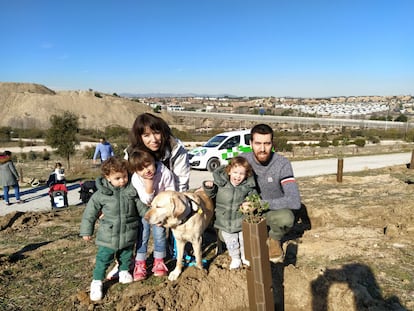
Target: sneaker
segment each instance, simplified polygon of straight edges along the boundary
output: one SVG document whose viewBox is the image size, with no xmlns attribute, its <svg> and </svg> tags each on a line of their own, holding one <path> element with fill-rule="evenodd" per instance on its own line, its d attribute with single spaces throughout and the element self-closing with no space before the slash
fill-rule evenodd
<svg viewBox="0 0 414 311">
<path fill-rule="evenodd" d="M 152 271 L 154 274 L 154 276 L 166 276 L 168 273 L 168 269 L 164 263 L 164 260 L 161 258 L 156 258 L 154 261 L 154 263 Z"/>
<path fill-rule="evenodd" d="M 132 283 L 133 282 L 133 278 L 129 271 L 120 271 L 119 274 L 119 283 L 124 284 Z"/>
<path fill-rule="evenodd" d="M 232 258 L 229 269 L 231 270 L 240 268 L 241 262 L 242 261 L 238 258 Z"/>
<path fill-rule="evenodd" d="M 113 280 L 119 278 L 119 265 L 117 262 L 115 265 L 109 272 L 106 276 L 106 279 L 109 280 Z"/>
<path fill-rule="evenodd" d="M 103 295 L 102 290 L 103 285 L 101 280 L 94 280 L 91 282 L 90 289 L 90 300 L 93 301 L 97 301 L 101 300 Z"/>
<path fill-rule="evenodd" d="M 269 237 L 269 238 L 267 241 L 267 242 L 269 249 L 269 260 L 274 263 L 278 263 L 283 262 L 284 258 L 284 253 L 279 240 L 276 240 Z"/>
<path fill-rule="evenodd" d="M 4 203 L 8 206 L 11 205 L 10 202 L 6 202 Z"/>
<path fill-rule="evenodd" d="M 147 275 L 146 266 L 146 262 L 143 260 L 138 260 L 140 261 L 135 261 L 135 265 L 133 275 L 133 279 L 134 281 L 138 281 L 146 279 Z"/>
</svg>

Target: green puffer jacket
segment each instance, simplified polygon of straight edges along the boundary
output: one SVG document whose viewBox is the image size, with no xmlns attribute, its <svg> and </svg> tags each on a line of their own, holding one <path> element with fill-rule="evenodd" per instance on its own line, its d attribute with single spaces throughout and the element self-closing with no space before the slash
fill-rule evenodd
<svg viewBox="0 0 414 311">
<path fill-rule="evenodd" d="M 99 177 L 95 180 L 98 191 L 93 194 L 88 203 L 83 214 L 80 230 L 80 236 L 92 236 L 94 231 L 95 223 L 98 219 L 101 211 L 103 216 L 99 221 L 96 238 L 96 244 L 102 246 L 117 250 L 123 249 L 134 245 L 136 241 L 138 229 L 141 223 L 140 219 L 148 209 L 140 200 L 136 191 L 130 182 L 124 188 L 114 188 L 104 177 Z"/>
<path fill-rule="evenodd" d="M 240 206 L 247 196 L 253 194 L 257 194 L 256 185 L 254 176 L 249 177 L 236 187 L 231 184 L 229 177 L 225 170 L 225 166 L 221 166 L 213 172 L 214 186 L 211 188 L 206 187 L 204 182 L 202 187 L 210 198 L 215 199 L 215 218 L 214 227 L 229 233 L 234 233 L 242 231 L 242 222 L 244 215 L 239 210 Z"/>
</svg>

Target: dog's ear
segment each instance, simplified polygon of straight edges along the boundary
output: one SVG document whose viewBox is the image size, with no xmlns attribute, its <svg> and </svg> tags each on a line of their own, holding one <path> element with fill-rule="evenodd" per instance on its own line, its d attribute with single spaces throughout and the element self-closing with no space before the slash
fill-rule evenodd
<svg viewBox="0 0 414 311">
<path fill-rule="evenodd" d="M 199 205 L 201 204 L 201 200 L 199 196 L 194 194 L 195 193 L 189 192 L 185 192 L 184 195 L 188 197 L 188 198 L 194 202 Z"/>
<path fill-rule="evenodd" d="M 197 195 L 191 192 L 187 192 L 183 194 L 186 196 L 190 199 L 192 208 L 195 211 L 197 211 L 201 205 L 202 203 L 201 198 Z"/>
<path fill-rule="evenodd" d="M 177 193 L 177 195 L 175 195 L 170 198 L 173 212 L 173 216 L 177 218 L 181 218 L 179 217 L 184 213 L 186 209 L 186 205 L 185 198 L 181 193 Z"/>
</svg>

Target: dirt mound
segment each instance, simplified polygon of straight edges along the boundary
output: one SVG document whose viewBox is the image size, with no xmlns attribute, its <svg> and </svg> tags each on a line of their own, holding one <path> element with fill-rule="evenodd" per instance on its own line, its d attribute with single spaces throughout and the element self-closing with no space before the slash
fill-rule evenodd
<svg viewBox="0 0 414 311">
<path fill-rule="evenodd" d="M 0 120 L 0 126 L 8 126 L 16 128 L 33 128 L 46 129 L 50 127 L 50 115 L 59 115 L 66 111 L 70 111 L 79 117 L 79 123 L 82 128 L 102 129 L 108 126 L 112 126 L 116 125 L 128 128 L 130 127 L 138 114 L 145 112 L 150 112 L 153 110 L 148 106 L 125 98 L 93 91 L 53 91 L 41 85 L 26 83 L 0 83 L 0 108 L 2 112 L 2 117 Z"/>
<path fill-rule="evenodd" d="M 55 215 L 53 214 L 28 213 L 21 212 L 13 212 L 4 216 L 0 218 L 0 231 L 10 232 L 13 231 L 21 231 L 30 228 L 39 224 L 39 223 L 43 223 L 49 221 L 53 219 Z"/>
<path fill-rule="evenodd" d="M 4 95 L 12 93 L 25 93 L 42 94 L 47 95 L 45 94 L 51 95 L 55 94 L 55 92 L 46 87 L 42 85 L 31 83 L 10 83 L 4 82 L 6 83 L 0 83 L 0 94 Z"/>
<path fill-rule="evenodd" d="M 295 227 L 285 239 L 283 244 L 286 254 L 284 263 L 271 265 L 275 304 L 282 310 L 290 311 L 327 310 L 375 310 L 383 311 L 412 310 L 414 306 L 414 214 L 413 185 L 405 181 L 414 179 L 414 172 L 404 167 L 394 167 L 344 176 L 343 183 L 337 183 L 335 176 L 298 178 L 304 207 Z M 245 269 L 228 270 L 230 260 L 226 252 L 216 256 L 214 230 L 208 230 L 204 237 L 204 251 L 209 264 L 204 271 L 188 266 L 177 281 L 171 282 L 165 277 L 150 277 L 143 281 L 125 285 L 112 281 L 106 281 L 104 285 L 104 298 L 100 303 L 92 305 L 89 300 L 89 289 L 96 252 L 95 244 L 84 242 L 78 235 L 83 207 L 73 207 L 48 213 L 15 213 L 1 219 L 0 242 L 0 294 L 3 310 L 178 310 L 182 311 L 197 310 L 249 310 Z M 170 270 L 175 266 L 174 261 L 168 261 L 167 265 Z M 152 261 L 149 257 L 148 262 L 150 271 Z"/>
</svg>

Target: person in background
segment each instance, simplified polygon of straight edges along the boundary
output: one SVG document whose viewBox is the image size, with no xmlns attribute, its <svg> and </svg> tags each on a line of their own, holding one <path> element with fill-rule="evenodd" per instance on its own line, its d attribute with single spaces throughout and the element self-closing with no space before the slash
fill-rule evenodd
<svg viewBox="0 0 414 311">
<path fill-rule="evenodd" d="M 171 171 L 167 168 L 160 161 L 155 161 L 152 155 L 145 151 L 139 150 L 133 150 L 129 157 L 130 169 L 133 174 L 131 180 L 132 184 L 137 191 L 140 198 L 143 203 L 149 206 L 154 198 L 159 192 L 169 190 L 175 191 L 174 177 Z M 139 232 L 136 247 L 136 251 L 135 264 L 133 276 L 135 281 L 144 280 L 147 276 L 146 265 L 147 251 L 150 233 L 152 229 L 154 249 L 153 252 L 154 262 L 152 270 L 155 276 L 167 276 L 168 270 L 164 263 L 164 258 L 166 255 L 166 230 L 163 226 L 151 225 L 142 217 L 142 232 Z"/>
<path fill-rule="evenodd" d="M 96 147 L 95 150 L 93 157 L 93 163 L 96 164 L 97 164 L 97 159 L 99 153 L 100 159 L 100 163 L 101 163 L 108 159 L 109 157 L 114 156 L 113 148 L 112 148 L 111 144 L 107 141 L 106 141 L 105 137 L 101 137 L 99 142 Z"/>
<path fill-rule="evenodd" d="M 301 209 L 301 201 L 299 189 L 295 179 L 290 161 L 286 158 L 273 151 L 273 130 L 269 125 L 263 124 L 258 124 L 253 127 L 251 131 L 251 139 L 250 144 L 252 148 L 252 152 L 240 154 L 246 158 L 249 162 L 253 169 L 258 187 L 258 191 L 262 200 L 269 203 L 269 209 L 265 214 L 267 225 L 270 229 L 267 243 L 269 248 L 269 255 L 270 261 L 276 263 L 284 260 L 284 254 L 280 239 L 293 227 L 295 217 L 293 211 Z M 248 202 L 243 202 L 241 210 L 247 212 L 253 208 Z"/>
<path fill-rule="evenodd" d="M 25 203 L 20 199 L 19 179 L 19 175 L 14 164 L 12 160 L 12 153 L 9 151 L 5 151 L 3 155 L 0 158 L 0 184 L 3 188 L 3 193 L 4 193 L 3 197 L 6 205 L 10 205 L 9 191 L 10 187 L 14 187 L 14 193 L 16 200 L 18 204 Z"/>
<path fill-rule="evenodd" d="M 56 181 L 56 183 L 63 184 L 65 183 L 65 172 L 63 167 L 61 163 L 59 162 L 58 161 L 55 165 L 55 170 L 54 170 Z"/>
<path fill-rule="evenodd" d="M 140 200 L 135 189 L 130 182 L 129 178 L 128 169 L 129 163 L 125 160 L 114 157 L 110 157 L 108 160 L 104 161 L 101 168 L 102 176 L 96 179 L 97 190 L 90 199 L 84 211 L 80 227 L 80 236 L 86 241 L 91 241 L 95 226 L 96 221 L 100 220 L 96 236 L 97 251 L 95 267 L 93 271 L 93 278 L 90 288 L 90 299 L 93 301 L 101 300 L 103 295 L 102 289 L 106 271 L 110 264 L 116 259 L 119 264 L 119 282 L 123 284 L 131 283 L 133 278 L 129 271 L 140 222 L 140 217 L 144 216 L 147 208 Z"/>
<path fill-rule="evenodd" d="M 215 199 L 215 216 L 214 227 L 220 230 L 220 234 L 223 238 L 231 258 L 230 270 L 240 268 L 241 264 L 249 265 L 250 263 L 246 260 L 244 252 L 244 244 L 242 230 L 242 221 L 244 217 L 240 212 L 240 208 L 246 197 L 253 194 L 257 194 L 256 185 L 253 174 L 252 168 L 246 159 L 239 156 L 231 158 L 228 165 L 221 166 L 213 172 L 213 177 L 214 181 L 203 181 L 203 190 L 213 199 Z"/>
</svg>

